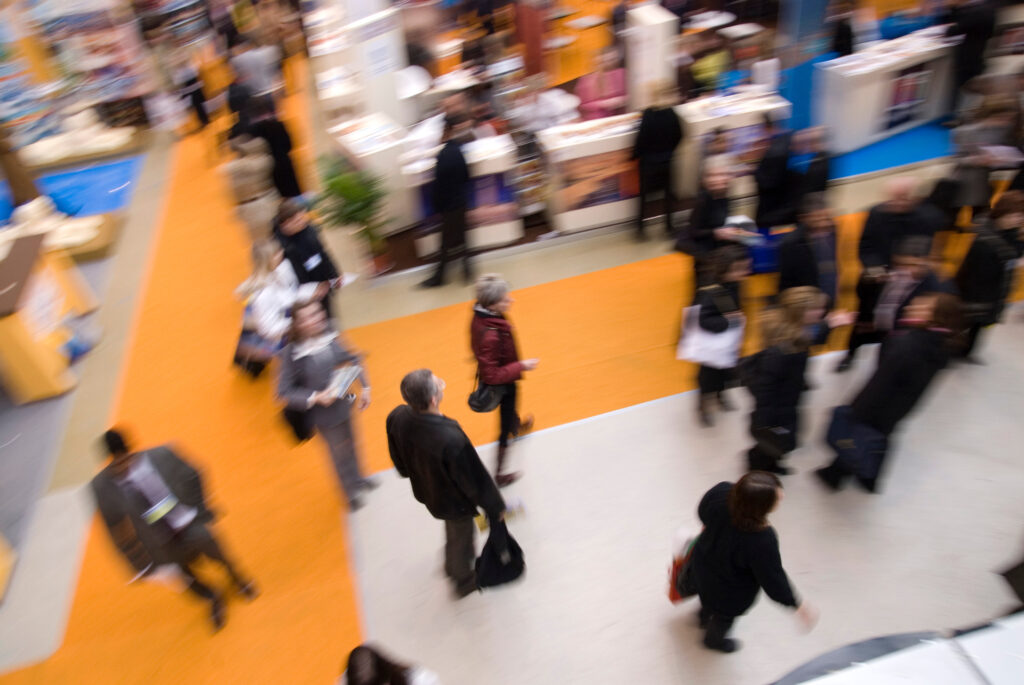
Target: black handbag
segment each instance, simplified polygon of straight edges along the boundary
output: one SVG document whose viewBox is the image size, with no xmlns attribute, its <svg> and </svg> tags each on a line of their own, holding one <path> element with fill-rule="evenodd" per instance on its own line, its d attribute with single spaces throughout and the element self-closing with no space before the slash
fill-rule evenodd
<svg viewBox="0 0 1024 685">
<path fill-rule="evenodd" d="M 472 393 L 468 396 L 468 404 L 472 411 L 479 413 L 488 413 L 494 411 L 500 404 L 505 392 L 505 387 L 501 385 L 488 385 L 483 383 L 480 378 L 478 370 L 476 378 L 476 386 Z"/>
<path fill-rule="evenodd" d="M 293 409 L 286 406 L 281 413 L 284 420 L 290 428 L 293 436 L 296 440 L 300 444 L 310 439 L 315 433 L 315 429 L 307 411 Z"/>
<path fill-rule="evenodd" d="M 482 551 L 475 564 L 477 583 L 480 588 L 492 587 L 512 582 L 521 577 L 525 570 L 524 556 L 521 548 L 509 533 L 506 524 L 503 520 L 491 522 L 490 533 Z"/>
</svg>

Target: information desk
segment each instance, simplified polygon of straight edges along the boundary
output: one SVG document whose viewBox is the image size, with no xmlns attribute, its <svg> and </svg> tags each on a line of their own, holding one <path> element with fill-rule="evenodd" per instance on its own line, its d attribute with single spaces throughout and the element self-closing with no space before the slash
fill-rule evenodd
<svg viewBox="0 0 1024 685">
<path fill-rule="evenodd" d="M 813 93 L 815 124 L 827 127 L 829 134 L 829 149 L 835 154 L 843 154 L 866 146 L 918 125 L 941 117 L 950 110 L 952 87 L 952 47 L 957 41 L 943 36 L 946 27 L 931 27 L 894 40 L 878 43 L 862 51 L 815 65 Z"/>
<path fill-rule="evenodd" d="M 638 178 L 636 164 L 631 158 L 640 116 L 637 112 L 601 119 L 552 127 L 538 132 L 537 139 L 551 184 L 547 218 L 556 232 L 568 233 L 605 225 L 620 223 L 634 217 L 637 210 Z"/>
<path fill-rule="evenodd" d="M 525 232 L 510 174 L 516 168 L 517 149 L 511 136 L 506 134 L 481 139 L 466 143 L 461 147 L 473 182 L 471 205 L 467 215 L 468 228 L 466 238 L 469 249 L 477 249 L 507 245 L 520 239 Z M 441 148 L 437 147 L 422 151 L 416 159 L 409 160 L 403 165 L 402 172 L 406 185 L 419 189 L 419 219 L 431 217 L 434 213 L 431 191 L 437 154 Z M 421 257 L 436 253 L 440 247 L 440 234 L 436 231 L 416 238 L 416 253 Z"/>
<path fill-rule="evenodd" d="M 677 194 L 683 197 L 695 197 L 699 186 L 699 176 L 705 143 L 709 134 L 718 129 L 725 130 L 729 143 L 729 152 L 741 163 L 753 163 L 754 150 L 764 133 L 764 119 L 766 114 L 776 121 L 788 120 L 792 109 L 790 101 L 773 92 L 766 94 L 754 87 L 736 94 L 713 96 L 690 101 L 675 108 L 685 127 L 685 136 L 675 159 L 674 180 Z"/>
</svg>

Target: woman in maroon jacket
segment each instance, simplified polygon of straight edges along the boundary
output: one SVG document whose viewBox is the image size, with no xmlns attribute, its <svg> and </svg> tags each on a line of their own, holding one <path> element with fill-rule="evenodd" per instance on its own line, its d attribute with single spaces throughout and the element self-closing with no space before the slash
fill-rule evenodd
<svg viewBox="0 0 1024 685">
<path fill-rule="evenodd" d="M 533 417 L 528 415 L 522 422 L 516 411 L 517 383 L 523 372 L 535 369 L 538 363 L 537 359 L 520 360 L 511 325 L 505 317 L 513 301 L 509 293 L 509 284 L 499 276 L 494 274 L 481 276 L 476 283 L 476 302 L 470 331 L 472 348 L 478 364 L 479 382 L 487 385 L 501 386 L 500 423 L 498 454 L 495 481 L 500 488 L 506 486 L 519 479 L 520 473 L 505 473 L 503 469 L 506 457 L 509 439 L 528 432 L 533 427 Z"/>
</svg>

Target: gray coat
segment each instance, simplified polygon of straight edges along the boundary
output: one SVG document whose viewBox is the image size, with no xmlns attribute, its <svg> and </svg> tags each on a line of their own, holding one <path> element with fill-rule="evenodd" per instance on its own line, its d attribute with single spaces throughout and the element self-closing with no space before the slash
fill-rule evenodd
<svg viewBox="0 0 1024 685">
<path fill-rule="evenodd" d="M 165 549 L 170 541 L 165 529 L 152 526 L 144 520 L 143 515 L 150 505 L 139 495 L 128 493 L 116 482 L 112 469 L 109 465 L 92 479 L 91 486 L 101 517 L 119 550 L 137 571 L 142 571 L 152 563 L 153 567 L 174 561 Z M 196 523 L 206 524 L 214 519 L 206 504 L 200 474 L 184 461 L 168 446 L 160 446 L 137 454 L 145 454 L 168 488 L 181 504 L 196 509 Z"/>
<path fill-rule="evenodd" d="M 277 393 L 280 398 L 286 402 L 289 408 L 302 411 L 308 411 L 313 424 L 317 426 L 334 426 L 350 420 L 350 403 L 341 398 L 329 406 L 309 405 L 311 395 L 327 388 L 334 370 L 341 365 L 359 362 L 359 356 L 345 349 L 335 340 L 321 351 L 295 359 L 295 344 L 290 344 L 282 351 Z M 360 380 L 364 387 L 369 387 L 365 375 L 361 375 Z"/>
<path fill-rule="evenodd" d="M 953 137 L 956 148 L 955 158 L 957 165 L 954 171 L 954 179 L 959 183 L 956 201 L 956 207 L 973 206 L 988 206 L 993 193 L 990 183 L 990 167 L 968 163 L 968 158 L 981 152 L 982 147 L 988 146 L 1007 145 L 1008 132 L 1005 128 L 981 123 L 962 125 L 954 130 Z"/>
</svg>

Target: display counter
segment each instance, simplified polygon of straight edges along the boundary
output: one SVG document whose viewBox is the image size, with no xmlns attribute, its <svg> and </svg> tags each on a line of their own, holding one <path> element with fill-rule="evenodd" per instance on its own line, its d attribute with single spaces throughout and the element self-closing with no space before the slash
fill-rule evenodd
<svg viewBox="0 0 1024 685">
<path fill-rule="evenodd" d="M 898 39 L 874 44 L 862 51 L 816 65 L 814 81 L 815 123 L 828 127 L 830 151 L 842 155 L 949 113 L 952 88 L 952 47 L 958 39 L 945 39 L 945 26 L 921 30 Z"/>
<path fill-rule="evenodd" d="M 521 239 L 524 233 L 519 205 L 510 175 L 517 166 L 517 148 L 511 136 L 506 134 L 481 139 L 466 143 L 461 147 L 473 182 L 471 206 L 467 214 L 467 244 L 471 250 L 507 245 Z M 435 214 L 430 192 L 439 146 L 411 153 L 404 158 L 402 173 L 407 185 L 418 189 L 419 209 L 418 218 L 423 219 Z M 436 252 L 440 245 L 440 235 L 434 231 L 416 238 L 417 254 L 422 257 Z"/>
<path fill-rule="evenodd" d="M 745 160 L 763 135 L 763 122 L 766 115 L 770 116 L 776 121 L 786 120 L 791 114 L 791 102 L 773 92 L 767 93 L 756 87 L 744 87 L 743 91 L 733 94 L 712 96 L 690 101 L 675 108 L 685 127 L 684 140 L 675 158 L 674 180 L 677 193 L 683 197 L 695 197 L 699 186 L 699 173 L 705 140 L 709 134 L 718 129 L 725 131 L 729 144 L 729 151 L 741 162 Z"/>
<path fill-rule="evenodd" d="M 635 112 L 606 118 L 548 128 L 537 133 L 537 141 L 543 157 L 551 187 L 548 208 L 549 222 L 556 232 L 567 233 L 622 222 L 635 216 L 638 191 L 638 176 L 635 162 L 631 158 L 640 114 Z"/>
</svg>

